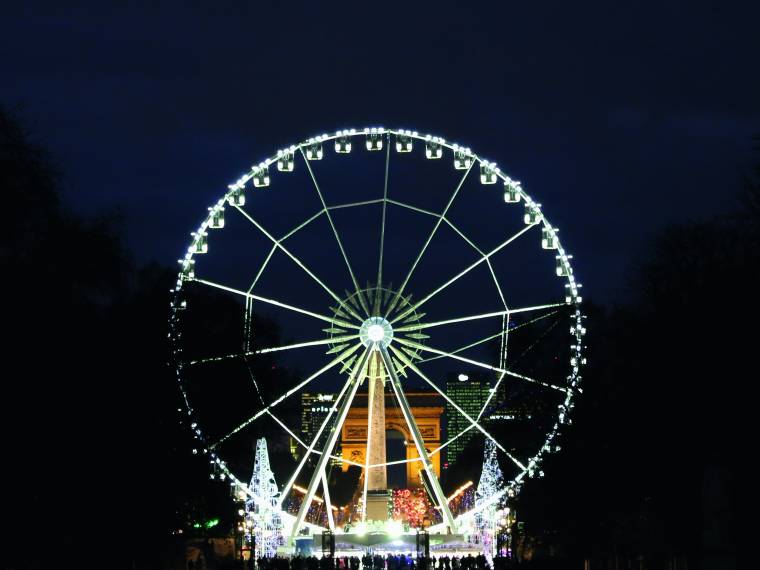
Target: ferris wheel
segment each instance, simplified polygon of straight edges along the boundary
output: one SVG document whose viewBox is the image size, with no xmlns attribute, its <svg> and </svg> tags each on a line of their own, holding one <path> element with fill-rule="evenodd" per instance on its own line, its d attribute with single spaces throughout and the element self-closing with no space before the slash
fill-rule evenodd
<svg viewBox="0 0 760 570">
<path fill-rule="evenodd" d="M 440 481 L 441 455 L 452 443 L 476 437 L 493 443 L 506 469 L 506 485 L 490 499 L 494 503 L 517 493 L 526 478 L 542 475 L 542 461 L 559 448 L 556 440 L 563 425 L 569 423 L 575 395 L 580 392 L 585 330 L 579 290 L 569 256 L 540 204 L 498 166 L 466 148 L 438 137 L 401 129 L 368 128 L 321 135 L 287 147 L 246 171 L 209 207 L 182 258 L 171 304 L 170 328 L 173 362 L 182 392 L 186 417 L 197 443 L 197 453 L 206 453 L 217 477 L 228 482 L 236 492 L 276 513 L 290 540 L 304 529 L 323 530 L 322 520 L 309 520 L 309 508 L 320 492 L 327 505 L 327 527 L 335 528 L 329 476 L 332 465 L 347 464 L 362 471 L 357 520 L 365 520 L 370 473 L 400 463 L 411 463 L 418 468 L 440 516 L 439 525 L 454 533 L 475 511 L 453 513 Z M 412 458 L 393 461 L 372 459 L 371 440 L 384 437 L 372 429 L 372 404 L 368 406 L 366 454 L 362 458 L 343 457 L 338 449 L 344 423 L 363 386 L 371 400 L 374 384 L 387 393 L 408 428 Z M 264 422 L 299 448 L 278 474 L 284 484 L 272 497 L 262 497 L 246 482 L 251 466 L 242 458 L 262 433 Z M 438 395 L 452 416 L 447 437 L 432 444 L 420 429 L 407 394 L 421 388 Z M 305 391 L 322 390 L 334 392 L 309 440 L 285 416 Z M 451 396 L 444 381 L 458 372 L 457 379 L 477 377 L 484 388 L 476 410 Z M 299 506 L 288 510 L 288 499 L 298 487 L 303 490 Z"/>
</svg>

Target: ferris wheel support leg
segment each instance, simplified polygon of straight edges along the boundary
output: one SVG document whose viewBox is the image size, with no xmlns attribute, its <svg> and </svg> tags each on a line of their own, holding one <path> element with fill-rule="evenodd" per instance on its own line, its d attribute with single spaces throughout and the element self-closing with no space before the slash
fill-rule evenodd
<svg viewBox="0 0 760 570">
<path fill-rule="evenodd" d="M 323 494 L 328 521 L 328 525 L 331 531 L 335 532 L 335 523 L 332 511 L 332 505 L 329 493 L 327 477 L 323 470 L 322 476 Z"/>
<path fill-rule="evenodd" d="M 391 386 L 402 410 L 405 419 L 408 425 L 418 452 L 431 483 L 435 497 L 441 509 L 443 517 L 451 532 L 456 532 L 456 524 L 448 505 L 448 502 L 433 468 L 432 463 L 424 446 L 424 442 L 414 419 L 409 405 L 392 361 L 387 349 L 381 346 L 380 350 L 384 365 L 391 380 Z"/>
<path fill-rule="evenodd" d="M 317 486 L 325 475 L 324 470 L 330 458 L 331 453 L 339 436 L 344 422 L 362 379 L 369 355 L 374 348 L 370 345 L 363 353 L 357 366 L 353 371 L 348 381 L 350 385 L 350 392 L 341 404 L 335 424 L 330 433 L 319 458 L 291 531 L 289 539 L 289 546 L 294 546 L 295 539 L 305 518 L 316 491 Z"/>
</svg>

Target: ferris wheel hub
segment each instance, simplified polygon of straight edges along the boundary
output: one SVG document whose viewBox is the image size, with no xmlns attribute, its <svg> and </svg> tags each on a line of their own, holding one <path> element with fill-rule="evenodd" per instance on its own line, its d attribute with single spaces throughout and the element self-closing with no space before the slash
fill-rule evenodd
<svg viewBox="0 0 760 570">
<path fill-rule="evenodd" d="M 366 319 L 361 326 L 360 331 L 360 338 L 365 347 L 373 343 L 383 347 L 387 348 L 393 337 L 393 328 L 385 318 L 377 316 Z"/>
<path fill-rule="evenodd" d="M 368 336 L 370 340 L 377 342 L 383 340 L 385 333 L 383 326 L 378 324 L 372 324 L 368 329 Z"/>
</svg>

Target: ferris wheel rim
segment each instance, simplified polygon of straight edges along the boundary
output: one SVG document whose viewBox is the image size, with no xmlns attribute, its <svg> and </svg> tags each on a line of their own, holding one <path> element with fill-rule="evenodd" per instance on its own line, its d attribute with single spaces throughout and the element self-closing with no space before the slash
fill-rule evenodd
<svg viewBox="0 0 760 570">
<path fill-rule="evenodd" d="M 565 251 L 558 237 L 556 228 L 551 225 L 541 209 L 541 205 L 535 202 L 523 189 L 519 182 L 511 179 L 493 162 L 489 161 L 473 152 L 468 148 L 432 135 L 421 135 L 417 132 L 403 129 L 386 129 L 382 127 L 372 128 L 368 127 L 363 129 L 346 129 L 313 137 L 279 151 L 274 155 L 260 162 L 229 186 L 222 198 L 209 208 L 209 214 L 194 233 L 194 240 L 181 262 L 182 269 L 173 292 L 172 311 L 170 318 L 170 338 L 172 342 L 174 363 L 178 381 L 182 384 L 182 371 L 185 366 L 197 362 L 182 362 L 179 339 L 181 335 L 178 330 L 180 318 L 176 311 L 181 310 L 181 291 L 186 280 L 185 271 L 194 264 L 194 258 L 197 253 L 193 251 L 199 236 L 203 236 L 212 225 L 214 214 L 224 207 L 237 192 L 242 192 L 248 184 L 258 176 L 268 175 L 268 168 L 274 164 L 278 166 L 290 156 L 292 158 L 297 152 L 301 154 L 322 200 L 324 211 L 329 213 L 330 208 L 349 207 L 363 205 L 358 203 L 328 207 L 323 199 L 310 165 L 306 150 L 328 142 L 363 136 L 367 137 L 376 135 L 384 138 L 387 145 L 386 154 L 391 152 L 391 136 L 396 137 L 397 145 L 399 140 L 422 141 L 428 146 L 438 149 L 446 149 L 460 155 L 469 161 L 467 173 L 477 165 L 481 168 L 481 177 L 484 171 L 502 181 L 505 187 L 514 188 L 525 204 L 532 208 L 538 219 L 538 223 L 527 226 L 523 231 L 535 225 L 540 225 L 556 243 L 558 267 L 563 266 L 568 283 L 568 302 L 556 306 L 564 305 L 574 307 L 575 331 L 585 331 L 580 310 L 581 297 L 578 292 L 579 284 L 575 281 L 569 255 Z M 571 361 L 573 370 L 568 378 L 573 386 L 565 389 L 566 399 L 560 406 L 560 421 L 555 424 L 537 453 L 525 464 L 516 463 L 522 470 L 509 484 L 510 489 L 518 488 L 526 475 L 532 472 L 540 461 L 536 461 L 544 451 L 549 451 L 549 445 L 559 432 L 559 426 L 571 407 L 572 398 L 575 391 L 580 391 L 576 385 L 580 377 L 579 367 L 583 362 L 581 346 L 582 334 L 570 332 L 575 335 L 578 341 L 574 353 L 575 362 Z M 213 462 L 221 466 L 222 471 L 227 473 L 233 481 L 239 482 L 214 451 L 217 443 L 203 450 L 209 453 Z M 400 204 L 400 202 L 387 198 L 387 161 L 383 204 L 383 220 L 387 204 Z M 183 389 L 184 402 L 188 416 L 193 416 L 193 408 Z M 345 320 L 340 325 L 360 329 L 355 323 Z M 359 288 L 349 264 L 349 271 L 358 293 Z M 197 438 L 203 441 L 200 431 L 193 428 Z M 505 310 L 506 316 L 522 309 Z M 452 441 L 451 440 L 434 451 L 437 453 Z M 246 299 L 252 299 L 258 296 L 252 295 L 249 290 Z M 382 240 L 381 247 L 380 274 L 382 271 Z M 491 438 L 503 451 L 508 454 L 495 439 Z M 467 362 L 474 363 L 471 359 L 459 358 Z M 498 370 L 504 374 L 511 374 L 506 370 Z M 394 320 L 389 320 L 389 325 L 393 326 Z M 232 205 L 238 210 L 242 211 L 241 207 Z M 563 389 L 552 384 L 552 388 Z M 448 324 L 442 321 L 436 325 Z M 195 278 L 191 281 L 202 281 Z M 260 296 L 255 300 L 263 300 Z M 397 320 L 404 318 L 402 314 Z M 377 286 L 382 286 L 379 280 Z M 355 318 L 360 315 L 350 315 Z M 294 393 L 289 390 L 288 395 Z M 523 379 L 531 379 L 523 376 Z"/>
</svg>

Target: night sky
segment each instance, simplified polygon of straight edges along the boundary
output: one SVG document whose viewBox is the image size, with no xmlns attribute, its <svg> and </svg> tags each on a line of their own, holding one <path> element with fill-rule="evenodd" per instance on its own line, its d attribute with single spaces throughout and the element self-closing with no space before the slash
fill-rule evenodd
<svg viewBox="0 0 760 570">
<path fill-rule="evenodd" d="M 525 488 L 527 530 L 548 529 L 583 554 L 614 552 L 639 530 L 629 561 L 655 543 L 669 554 L 734 556 L 733 491 L 739 412 L 758 335 L 741 331 L 760 317 L 749 301 L 738 311 L 713 309 L 705 302 L 753 299 L 760 285 L 757 204 L 739 204 L 760 149 L 760 2 L 455 2 L 430 2 L 238 2 L 0 3 L 0 138 L 0 191 L 7 199 L 0 258 L 4 327 L 14 337 L 6 348 L 6 449 L 11 495 L 4 515 L 21 537 L 6 554 L 35 567 L 64 567 L 85 543 L 128 568 L 155 568 L 173 529 L 229 503 L 226 488 L 210 487 L 204 454 L 194 455 L 172 368 L 166 366 L 170 286 L 193 232 L 232 182 L 279 149 L 336 129 L 382 126 L 442 136 L 494 161 L 538 202 L 570 255 L 589 318 L 588 365 L 575 423 L 546 479 Z M 197 378 L 245 383 L 246 395 L 222 384 L 195 382 L 210 394 L 208 418 L 222 417 L 216 437 L 250 415 L 254 371 L 268 395 L 322 365 L 323 344 L 318 358 L 270 357 L 211 365 Z M 201 359 L 240 350 L 241 297 L 216 293 L 194 298 L 196 283 L 186 284 L 190 305 L 183 340 Z M 229 206 L 225 231 L 212 233 L 200 276 L 246 289 L 253 261 L 259 262 L 272 245 Z M 384 153 L 365 152 L 361 136 L 349 158 L 325 145 L 325 161 L 311 162 L 331 204 L 381 197 Z M 450 160 L 426 161 L 419 143 L 411 155 L 390 152 L 390 196 L 440 212 L 460 175 Z M 318 210 L 304 160 L 297 159 L 294 173 L 273 173 L 270 190 L 248 189 L 246 207 L 279 236 Z M 510 247 L 496 272 L 519 295 L 511 309 L 564 299 L 564 284 L 554 273 L 554 252 L 542 251 L 536 228 L 519 256 Z M 499 186 L 481 186 L 475 170 L 451 215 L 490 249 L 523 226 L 522 206 L 504 205 Z M 566 355 L 550 344 L 570 327 L 565 314 L 509 334 L 517 372 L 565 375 Z M 255 292 L 324 314 L 332 301 L 281 254 Z M 449 242 L 437 240 L 408 289 L 418 298 L 473 260 L 475 254 L 449 230 Z M 349 286 L 340 257 L 325 221 L 319 234 L 294 236 L 288 244 L 340 294 Z M 324 337 L 311 317 L 268 308 L 257 311 L 260 347 Z M 430 321 L 501 310 L 464 278 L 425 307 Z M 430 225 L 402 222 L 388 239 L 387 288 L 398 284 L 426 236 Z M 366 227 L 377 229 L 378 210 L 367 209 L 366 220 L 340 227 L 362 286 L 375 278 L 377 238 L 367 233 L 371 256 L 361 256 Z M 433 333 L 427 344 L 449 350 L 485 335 L 474 320 L 460 333 Z M 468 370 L 442 359 L 428 365 L 437 381 Z M 232 441 L 247 462 L 254 432 Z M 62 178 L 48 178 L 47 159 L 37 148 L 47 149 Z M 481 344 L 476 358 L 491 363 L 495 344 Z M 540 270 L 552 292 L 532 285 Z M 287 409 L 297 430 L 298 401 Z M 532 404 L 533 388 L 514 392 Z M 15 130 L 16 121 L 26 129 L 31 146 Z M 314 389 L 335 385 L 325 374 Z M 90 222 L 113 214 L 116 224 Z M 56 210 L 58 191 L 68 212 Z M 128 546 L 112 548 L 114 535 Z M 331 183 L 346 174 L 342 189 Z"/>
<path fill-rule="evenodd" d="M 223 9 L 202 3 L 178 4 L 129 3 L 129 8 L 94 4 L 62 9 L 58 3 L 24 3 L 24 7 L 0 9 L 1 101 L 19 107 L 35 137 L 49 147 L 65 175 L 66 201 L 77 213 L 119 210 L 123 214 L 127 241 L 139 261 L 174 262 L 206 209 L 249 166 L 288 144 L 334 129 L 378 125 L 433 133 L 468 146 L 497 162 L 545 207 L 577 261 L 577 275 L 587 286 L 586 294 L 602 302 L 615 302 L 622 293 L 626 268 L 656 230 L 668 222 L 703 218 L 732 208 L 751 155 L 752 135 L 760 132 L 760 48 L 756 37 L 760 8 L 752 2 L 510 3 L 501 6 L 443 1 L 434 3 L 234 3 Z"/>
</svg>

